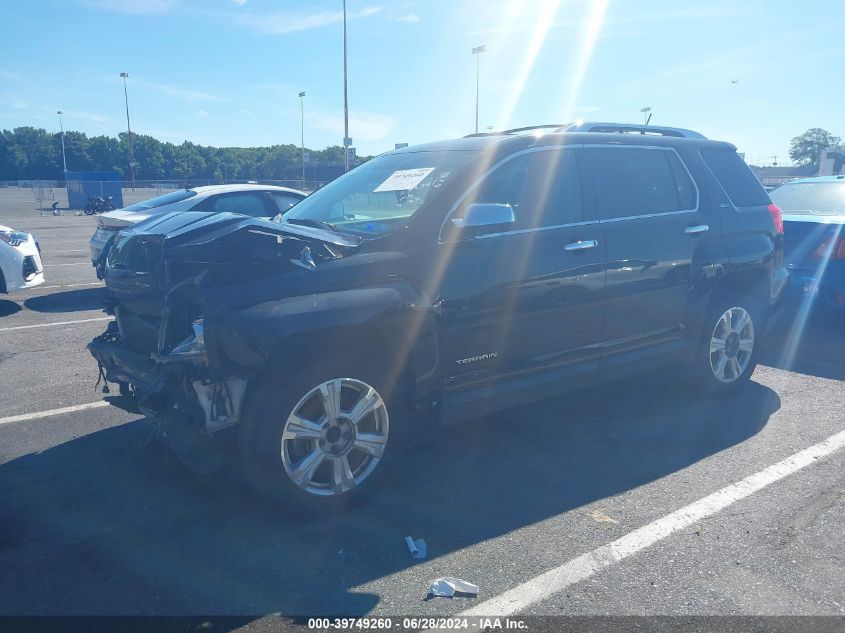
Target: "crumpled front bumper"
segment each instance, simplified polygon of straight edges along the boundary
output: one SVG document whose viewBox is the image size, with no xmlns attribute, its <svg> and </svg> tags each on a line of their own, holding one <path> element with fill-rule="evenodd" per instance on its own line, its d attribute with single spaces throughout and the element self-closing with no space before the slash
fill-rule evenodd
<svg viewBox="0 0 845 633">
<path fill-rule="evenodd" d="M 118 323 L 114 320 L 108 326 L 105 332 L 92 340 L 88 345 L 89 351 L 97 361 L 107 382 L 131 384 L 140 396 L 150 396 L 163 392 L 169 383 L 178 382 L 186 375 L 198 376 L 206 373 L 205 353 L 195 353 L 175 355 L 142 354 L 129 349 L 122 344 Z"/>
<path fill-rule="evenodd" d="M 162 390 L 166 377 L 166 372 L 162 371 L 162 366 L 146 356 L 127 349 L 121 345 L 117 322 L 111 322 L 105 332 L 91 341 L 88 345 L 88 349 L 99 364 L 108 382 L 123 383 L 131 383 L 136 389 L 145 393 L 156 393 Z"/>
</svg>

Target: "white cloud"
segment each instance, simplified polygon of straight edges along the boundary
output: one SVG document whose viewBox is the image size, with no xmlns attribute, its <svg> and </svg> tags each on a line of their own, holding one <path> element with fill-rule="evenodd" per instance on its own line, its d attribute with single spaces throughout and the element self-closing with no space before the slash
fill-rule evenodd
<svg viewBox="0 0 845 633">
<path fill-rule="evenodd" d="M 177 0 L 85 0 L 85 4 L 95 8 L 114 12 L 134 14 L 160 14 L 168 12 L 172 6 L 176 4 Z"/>
<path fill-rule="evenodd" d="M 0 96 L 0 106 L 10 107 L 17 110 L 22 110 L 27 108 L 28 104 L 17 97 L 10 95 L 5 96 Z"/>
<path fill-rule="evenodd" d="M 395 120 L 391 117 L 380 114 L 360 111 L 350 113 L 349 130 L 354 141 L 374 141 L 383 139 L 389 136 L 395 128 Z M 337 134 L 337 145 L 341 144 L 344 130 L 343 116 L 336 116 L 306 113 L 306 127 L 312 127 Z"/>
<path fill-rule="evenodd" d="M 394 21 L 407 22 L 411 23 L 420 21 L 420 17 L 412 12 L 408 14 L 404 15 L 393 18 Z"/>
<path fill-rule="evenodd" d="M 246 4 L 247 0 L 230 0 L 230 2 L 239 6 L 244 6 L 242 5 Z"/>
<path fill-rule="evenodd" d="M 333 24 L 343 22 L 343 11 L 322 11 L 306 14 L 280 13 L 265 15 L 247 14 L 237 17 L 236 21 L 242 25 L 252 28 L 262 33 L 276 35 L 319 28 Z M 347 20 L 369 17 L 381 11 L 381 7 L 369 6 L 356 11 L 347 13 Z"/>
<path fill-rule="evenodd" d="M 92 123 L 99 124 L 111 123 L 116 120 L 112 117 L 93 112 L 68 110 L 63 110 L 63 116 L 66 123 L 75 119 L 80 119 L 92 122 Z"/>
<path fill-rule="evenodd" d="M 195 102 L 224 102 L 228 100 L 223 97 L 206 92 L 190 89 L 175 85 L 149 81 L 142 79 L 134 79 L 130 77 L 130 89 L 134 86 L 156 90 L 163 93 L 186 101 Z"/>
<path fill-rule="evenodd" d="M 209 114 L 207 111 L 201 109 L 197 112 L 198 116 L 202 117 L 206 117 L 210 115 Z"/>
</svg>

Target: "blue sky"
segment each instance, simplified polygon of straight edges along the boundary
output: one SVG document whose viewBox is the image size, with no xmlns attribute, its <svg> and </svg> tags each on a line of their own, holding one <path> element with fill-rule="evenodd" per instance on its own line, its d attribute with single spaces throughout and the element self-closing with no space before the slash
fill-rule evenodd
<svg viewBox="0 0 845 633">
<path fill-rule="evenodd" d="M 653 107 L 653 123 L 693 128 L 712 138 L 732 141 L 754 161 L 786 161 L 789 139 L 811 127 L 822 127 L 845 138 L 845 14 L 828 1 L 744 0 L 699 2 L 644 0 L 573 1 L 535 0 L 348 0 L 350 133 L 360 154 L 380 153 L 398 142 L 416 143 L 468 134 L 474 127 L 475 61 L 470 48 L 486 44 L 481 60 L 480 128 L 577 120 L 640 121 L 640 107 Z M 0 6 L 0 129 L 26 125 L 57 129 L 56 109 L 63 109 L 66 128 L 113 135 L 126 128 L 120 71 L 130 72 L 129 91 L 133 130 L 176 142 L 245 146 L 300 142 L 299 91 L 305 90 L 305 144 L 314 148 L 343 142 L 341 1 L 332 0 L 3 0 Z"/>
</svg>

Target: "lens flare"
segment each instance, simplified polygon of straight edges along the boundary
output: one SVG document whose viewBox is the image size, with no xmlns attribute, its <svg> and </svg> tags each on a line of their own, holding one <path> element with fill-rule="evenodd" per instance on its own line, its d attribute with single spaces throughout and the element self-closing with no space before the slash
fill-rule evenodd
<svg viewBox="0 0 845 633">
<path fill-rule="evenodd" d="M 608 6 L 610 0 L 594 0 L 591 4 L 586 22 L 586 27 L 583 33 L 581 45 L 563 109 L 563 121 L 570 121 L 579 98 L 582 85 L 592 57 L 597 40 L 602 30 Z"/>
<path fill-rule="evenodd" d="M 812 311 L 814 296 L 808 293 L 803 298 L 787 335 L 780 361 L 780 366 L 786 369 L 792 368 L 809 318 Z M 837 225 L 833 235 L 821 253 L 821 257 L 812 278 L 811 284 L 817 288 L 827 268 L 833 252 L 834 247 L 843 229 L 843 225 Z M 823 225 L 818 228 L 806 238 L 796 250 L 790 260 L 795 261 L 806 261 L 806 255 L 818 247 L 820 233 L 827 231 L 827 227 Z"/>
<path fill-rule="evenodd" d="M 519 70 L 508 93 L 507 100 L 499 113 L 497 120 L 497 128 L 502 129 L 509 127 L 509 122 L 517 103 L 521 97 L 540 51 L 546 39 L 549 30 L 553 24 L 560 5 L 560 0 L 545 0 L 540 6 L 535 23 L 528 41 L 528 45 L 525 50 Z"/>
</svg>

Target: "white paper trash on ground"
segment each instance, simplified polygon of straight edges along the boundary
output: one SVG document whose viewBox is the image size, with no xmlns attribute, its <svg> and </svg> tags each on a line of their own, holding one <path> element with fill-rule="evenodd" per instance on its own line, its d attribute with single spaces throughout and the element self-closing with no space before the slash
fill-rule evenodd
<svg viewBox="0 0 845 633">
<path fill-rule="evenodd" d="M 427 555 L 427 545 L 423 539 L 414 539 L 410 536 L 407 536 L 405 540 L 411 554 L 414 559 L 425 559 Z"/>
<path fill-rule="evenodd" d="M 428 597 L 447 597 L 451 598 L 458 595 L 473 597 L 477 596 L 478 592 L 478 586 L 461 579 L 453 577 L 441 577 L 431 582 L 428 589 Z"/>
</svg>

